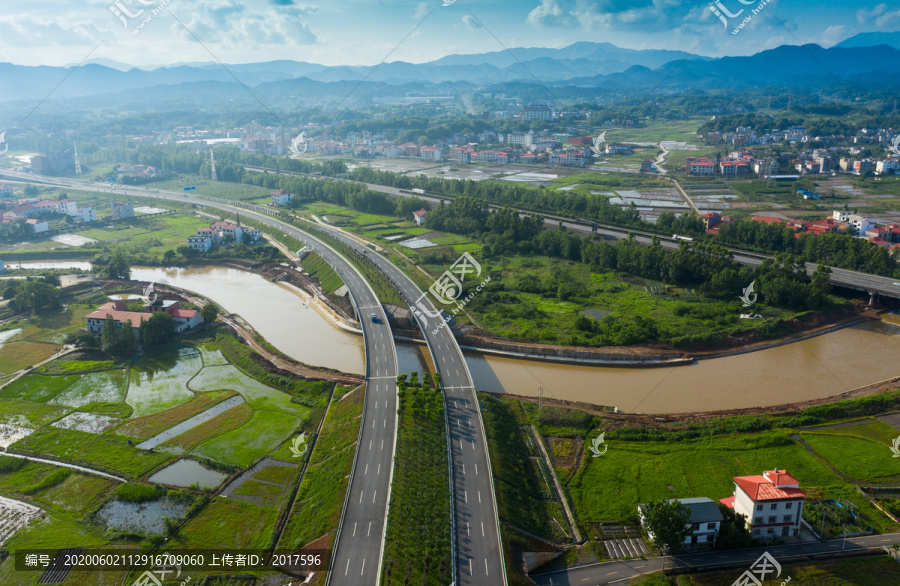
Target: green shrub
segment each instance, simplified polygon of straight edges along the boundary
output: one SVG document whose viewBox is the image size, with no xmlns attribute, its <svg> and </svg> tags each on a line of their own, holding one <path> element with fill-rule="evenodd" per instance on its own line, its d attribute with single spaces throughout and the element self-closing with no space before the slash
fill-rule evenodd
<svg viewBox="0 0 900 586">
<path fill-rule="evenodd" d="M 158 500 L 166 495 L 166 489 L 159 485 L 150 485 L 134 483 L 127 483 L 119 486 L 115 491 L 115 495 L 118 500 L 135 503 L 141 503 L 154 501 Z"/>
<path fill-rule="evenodd" d="M 23 458 L 17 458 L 6 456 L 0 456 L 0 473 L 15 472 L 21 469 L 27 464 L 28 460 Z"/>
<path fill-rule="evenodd" d="M 60 484 L 73 472 L 67 468 L 58 468 L 53 471 L 35 484 L 25 487 L 20 491 L 24 494 L 33 494 L 40 491 Z"/>
</svg>

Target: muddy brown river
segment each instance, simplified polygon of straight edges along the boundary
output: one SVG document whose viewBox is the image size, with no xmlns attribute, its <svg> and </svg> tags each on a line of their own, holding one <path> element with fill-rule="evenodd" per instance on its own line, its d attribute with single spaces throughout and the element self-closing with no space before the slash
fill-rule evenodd
<svg viewBox="0 0 900 586">
<path fill-rule="evenodd" d="M 831 396 L 900 375 L 900 325 L 870 322 L 788 345 L 735 356 L 703 360 L 687 366 L 643 369 L 629 368 L 606 368 L 538 362 L 466 353 L 466 358 L 478 390 L 536 396 L 542 386 L 546 397 L 613 406 L 627 412 L 658 413 L 719 410 L 782 404 Z M 206 267 L 187 269 L 133 268 L 134 279 L 151 281 L 164 279 L 173 286 L 184 288 L 209 297 L 230 312 L 238 313 L 278 349 L 303 362 L 357 373 L 365 371 L 362 339 L 337 329 L 293 293 L 254 274 L 229 268 Z M 427 369 L 426 351 L 416 345 L 398 344 L 398 356 L 401 372 Z"/>
</svg>

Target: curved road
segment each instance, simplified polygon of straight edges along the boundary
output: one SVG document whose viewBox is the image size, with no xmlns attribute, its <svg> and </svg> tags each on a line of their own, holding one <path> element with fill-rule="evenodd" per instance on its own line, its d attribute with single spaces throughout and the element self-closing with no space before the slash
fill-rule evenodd
<svg viewBox="0 0 900 586">
<path fill-rule="evenodd" d="M 195 203 L 228 210 L 257 210 L 256 219 L 309 245 L 332 264 L 347 284 L 359 309 L 366 340 L 368 389 L 361 440 L 332 562 L 331 584 L 375 584 L 379 577 L 390 481 L 384 470 L 392 470 L 396 424 L 396 354 L 386 317 L 374 293 L 348 261 L 308 234 L 273 218 L 278 212 L 240 202 L 218 203 L 209 198 L 187 197 L 179 192 L 88 183 L 96 191 Z M 497 509 L 485 432 L 471 376 L 461 350 L 449 328 L 437 328 L 443 322 L 432 303 L 412 280 L 390 262 L 339 230 L 319 226 L 355 250 L 366 254 L 393 283 L 411 306 L 420 303 L 423 310 L 417 317 L 443 385 L 448 427 L 453 520 L 454 579 L 458 586 L 506 586 L 507 580 L 500 539 Z M 87 182 L 39 176 L 21 172 L 0 171 L 11 178 L 72 188 L 84 187 Z M 376 325 L 366 316 L 375 312 L 380 322 Z M 375 563 L 379 571 L 371 572 Z"/>
<path fill-rule="evenodd" d="M 353 303 L 359 314 L 365 342 L 367 391 L 356 455 L 332 557 L 328 584 L 339 586 L 375 586 L 379 583 L 395 450 L 398 408 L 396 379 L 398 372 L 396 350 L 385 312 L 371 287 L 347 260 L 319 240 L 292 226 L 261 213 L 250 212 L 254 219 L 301 241 L 319 254 L 335 269 L 349 289 Z M 73 188 L 91 188 L 98 191 L 164 199 L 207 206 L 228 211 L 248 212 L 244 204 L 230 205 L 205 198 L 187 197 L 177 192 L 139 188 L 113 188 L 107 184 L 85 182 L 55 178 L 34 177 L 30 174 L 4 171 L 5 175 L 30 181 Z M 377 322 L 369 318 L 375 314 Z M 274 213 L 263 209 L 265 214 Z"/>
<path fill-rule="evenodd" d="M 418 303 L 425 311 L 415 312 L 443 386 L 451 456 L 450 463 L 452 489 L 454 536 L 454 578 L 458 586 L 497 586 L 506 584 L 505 567 L 500 543 L 498 519 L 489 458 L 483 424 L 471 376 L 461 350 L 449 327 L 439 327 L 444 323 L 431 301 L 409 277 L 384 257 L 371 251 L 356 239 L 339 230 L 324 226 L 319 226 L 355 250 L 366 255 L 390 280 L 412 308 Z"/>
</svg>

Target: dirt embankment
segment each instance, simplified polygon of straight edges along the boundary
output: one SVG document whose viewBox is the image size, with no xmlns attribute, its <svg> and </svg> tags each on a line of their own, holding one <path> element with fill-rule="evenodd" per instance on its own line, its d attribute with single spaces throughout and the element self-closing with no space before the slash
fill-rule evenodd
<svg viewBox="0 0 900 586">
<path fill-rule="evenodd" d="M 257 340 L 258 334 L 237 315 L 219 315 L 219 321 L 227 326 L 238 338 L 242 343 L 247 345 L 255 352 L 250 354 L 251 359 L 271 373 L 291 378 L 310 380 L 322 380 L 355 386 L 364 382 L 364 377 L 335 370 L 307 365 L 266 347 Z M 165 294 L 167 298 L 184 302 L 200 307 L 210 302 L 205 297 L 168 287 L 157 285 L 156 290 Z M 132 286 L 132 291 L 116 291 L 120 293 L 142 294 L 143 283 L 135 281 L 125 281 Z M 104 289 L 108 289 L 111 285 L 121 286 L 123 281 L 104 281 Z"/>
</svg>

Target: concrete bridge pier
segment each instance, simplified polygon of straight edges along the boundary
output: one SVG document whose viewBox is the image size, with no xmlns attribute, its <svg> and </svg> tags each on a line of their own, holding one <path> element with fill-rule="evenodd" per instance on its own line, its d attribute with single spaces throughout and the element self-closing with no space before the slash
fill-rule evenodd
<svg viewBox="0 0 900 586">
<path fill-rule="evenodd" d="M 877 293 L 873 291 L 869 291 L 870 298 L 869 301 L 869 306 L 874 306 L 875 303 L 877 299 Z"/>
</svg>

